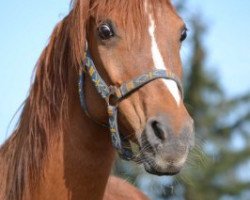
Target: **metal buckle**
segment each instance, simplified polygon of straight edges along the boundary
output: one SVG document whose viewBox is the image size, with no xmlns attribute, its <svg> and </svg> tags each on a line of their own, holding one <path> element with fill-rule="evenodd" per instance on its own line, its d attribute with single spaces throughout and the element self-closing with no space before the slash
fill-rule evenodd
<svg viewBox="0 0 250 200">
<path fill-rule="evenodd" d="M 119 91 L 119 89 L 115 86 L 111 85 L 110 87 L 109 85 L 109 94 L 105 99 L 105 100 L 107 104 L 107 106 L 111 106 L 110 105 L 117 107 L 119 103 L 119 97 L 117 95 L 117 91 Z"/>
</svg>

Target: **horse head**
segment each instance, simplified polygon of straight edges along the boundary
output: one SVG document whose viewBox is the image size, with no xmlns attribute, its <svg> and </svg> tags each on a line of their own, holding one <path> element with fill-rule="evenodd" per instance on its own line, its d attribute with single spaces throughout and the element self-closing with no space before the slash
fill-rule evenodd
<svg viewBox="0 0 250 200">
<path fill-rule="evenodd" d="M 83 19 L 85 27 L 85 43 L 88 43 L 88 51 L 95 66 L 90 75 L 96 71 L 97 74 L 107 86 L 111 86 L 116 89 L 116 98 L 118 92 L 122 93 L 122 87 L 126 87 L 127 92 L 116 100 L 109 99 L 116 108 L 118 113 L 118 124 L 120 137 L 126 139 L 126 146 L 128 141 L 132 142 L 139 146 L 139 152 L 133 152 L 135 161 L 142 163 L 147 171 L 154 174 L 163 175 L 172 175 L 178 173 L 183 166 L 187 158 L 190 148 L 194 145 L 193 122 L 185 107 L 183 100 L 183 87 L 181 82 L 182 76 L 182 66 L 180 56 L 180 48 L 187 35 L 187 28 L 172 6 L 169 1 L 163 0 L 127 1 L 85 1 L 85 10 L 90 12 Z M 96 90 L 93 84 L 93 77 L 87 75 L 84 88 L 85 96 L 89 114 L 94 120 L 104 124 L 107 122 L 108 116 L 106 109 L 106 104 Z M 165 71 L 167 75 L 166 77 L 157 76 L 152 78 L 152 73 Z M 150 77 L 139 86 L 134 86 L 137 81 L 146 76 Z M 110 92 L 107 96 L 110 98 Z"/>
</svg>

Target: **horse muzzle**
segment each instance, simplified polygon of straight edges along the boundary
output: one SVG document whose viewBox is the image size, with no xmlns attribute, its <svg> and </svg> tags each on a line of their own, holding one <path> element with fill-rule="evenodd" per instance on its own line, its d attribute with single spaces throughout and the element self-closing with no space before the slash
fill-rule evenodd
<svg viewBox="0 0 250 200">
<path fill-rule="evenodd" d="M 141 136 L 141 151 L 142 161 L 144 165 L 146 171 L 153 174 L 160 175 L 174 175 L 180 172 L 184 165 L 188 156 L 189 151 L 194 145 L 194 137 L 193 120 L 191 119 L 187 120 L 184 124 L 182 128 L 177 132 L 173 130 L 166 115 L 161 114 L 156 117 L 149 119 L 146 126 L 144 131 Z"/>
</svg>

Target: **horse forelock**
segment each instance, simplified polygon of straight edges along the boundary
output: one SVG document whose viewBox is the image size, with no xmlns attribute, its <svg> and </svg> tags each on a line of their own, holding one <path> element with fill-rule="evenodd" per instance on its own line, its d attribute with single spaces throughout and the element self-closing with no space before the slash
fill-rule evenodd
<svg viewBox="0 0 250 200">
<path fill-rule="evenodd" d="M 165 4 L 172 9 L 173 9 L 172 5 L 169 0 L 126 0 L 127 1 L 121 0 L 90 0 L 90 15 L 93 15 L 95 19 L 97 24 L 101 22 L 102 20 L 109 19 L 111 15 L 115 16 L 122 26 L 123 30 L 125 30 L 127 37 L 124 39 L 128 40 L 128 44 L 134 45 L 135 43 L 140 42 L 141 35 L 147 28 L 146 23 L 147 25 L 147 17 L 145 11 L 145 4 L 151 4 L 153 14 L 157 16 L 158 8 Z"/>
</svg>

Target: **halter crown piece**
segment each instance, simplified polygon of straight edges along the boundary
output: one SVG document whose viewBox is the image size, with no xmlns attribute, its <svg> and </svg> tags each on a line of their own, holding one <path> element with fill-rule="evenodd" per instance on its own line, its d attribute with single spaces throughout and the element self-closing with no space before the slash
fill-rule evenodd
<svg viewBox="0 0 250 200">
<path fill-rule="evenodd" d="M 79 93 L 81 106 L 88 117 L 97 123 L 100 124 L 100 123 L 93 119 L 89 113 L 87 105 L 85 100 L 84 87 L 83 85 L 84 83 L 85 74 L 88 74 L 97 91 L 105 101 L 107 105 L 107 109 L 109 117 L 109 128 L 111 136 L 112 143 L 115 149 L 117 150 L 120 157 L 125 160 L 135 160 L 137 159 L 132 150 L 131 144 L 128 139 L 123 136 L 119 131 L 118 124 L 118 114 L 117 116 L 119 102 L 120 102 L 134 92 L 148 83 L 154 80 L 162 78 L 165 79 L 170 79 L 176 82 L 181 93 L 183 98 L 183 88 L 181 82 L 177 76 L 168 70 L 160 70 L 156 69 L 150 72 L 141 75 L 130 81 L 126 82 L 122 84 L 118 87 L 113 85 L 108 86 L 102 78 L 98 72 L 92 59 L 87 44 L 82 67 L 80 70 L 79 81 Z M 115 100 L 115 104 L 109 102 L 111 98 Z"/>
</svg>

